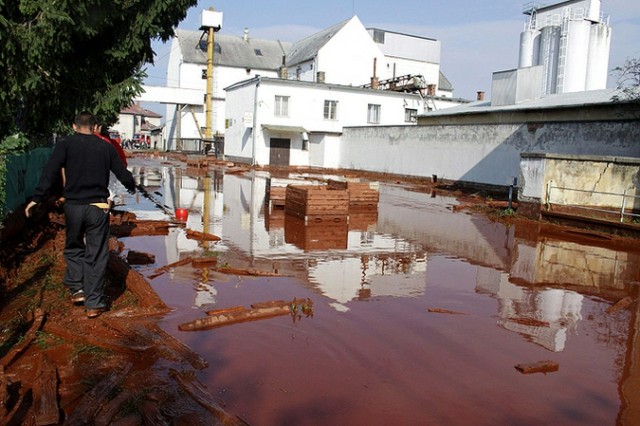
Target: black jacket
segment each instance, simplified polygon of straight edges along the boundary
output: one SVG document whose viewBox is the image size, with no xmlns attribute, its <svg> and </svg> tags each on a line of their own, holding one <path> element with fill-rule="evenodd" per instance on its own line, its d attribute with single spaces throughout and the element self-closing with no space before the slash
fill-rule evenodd
<svg viewBox="0 0 640 426">
<path fill-rule="evenodd" d="M 55 147 L 52 155 L 44 168 L 38 185 L 35 190 L 33 201 L 40 202 L 51 188 L 60 175 L 61 168 L 65 169 L 66 182 L 64 187 L 63 194 L 66 203 L 73 204 L 87 204 L 105 202 L 109 195 L 108 186 L 110 172 L 113 172 L 117 179 L 130 191 L 135 191 L 135 182 L 131 173 L 126 168 L 115 149 L 111 144 L 105 142 L 96 136 L 77 133 L 58 142 Z"/>
</svg>

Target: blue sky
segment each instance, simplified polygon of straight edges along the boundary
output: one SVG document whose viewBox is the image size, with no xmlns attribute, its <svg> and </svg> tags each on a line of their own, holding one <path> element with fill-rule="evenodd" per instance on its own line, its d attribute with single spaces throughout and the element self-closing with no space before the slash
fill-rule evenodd
<svg viewBox="0 0 640 426">
<path fill-rule="evenodd" d="M 326 0 L 320 1 L 298 0 L 257 1 L 217 0 L 213 1 L 200 1 L 196 7 L 191 8 L 186 19 L 180 23 L 179 28 L 195 30 L 199 27 L 199 15 L 202 9 L 213 8 L 223 13 L 223 26 L 220 33 L 241 36 L 245 27 L 249 29 L 251 38 L 276 39 L 293 42 L 356 15 L 366 27 L 373 27 L 436 39 L 442 42 L 441 69 L 454 86 L 454 96 L 475 100 L 475 93 L 480 90 L 490 93 L 492 72 L 517 67 L 519 42 L 519 35 L 526 19 L 522 12 L 525 0 L 469 0 L 429 1 L 405 0 L 398 2 L 375 0 Z M 609 69 L 622 65 L 627 57 L 640 57 L 640 0 L 602 0 L 602 12 L 608 15 L 613 29 Z M 154 44 L 156 66 L 147 68 L 148 77 L 146 83 L 152 85 L 165 85 L 168 46 L 159 42 Z M 610 77 L 608 87 L 615 87 L 615 77 Z M 536 3 L 551 4 L 553 0 L 540 0 Z"/>
</svg>

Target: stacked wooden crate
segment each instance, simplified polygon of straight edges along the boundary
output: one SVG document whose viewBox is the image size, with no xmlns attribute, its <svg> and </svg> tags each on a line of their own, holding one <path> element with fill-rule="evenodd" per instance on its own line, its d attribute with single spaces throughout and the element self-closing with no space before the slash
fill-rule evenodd
<svg viewBox="0 0 640 426">
<path fill-rule="evenodd" d="M 349 196 L 346 190 L 329 190 L 326 185 L 288 185 L 286 189 L 285 212 L 298 217 L 304 219 L 305 223 L 313 222 L 318 223 L 340 222 L 341 221 L 348 222 L 349 203 Z"/>
<path fill-rule="evenodd" d="M 349 198 L 349 208 L 366 209 L 377 209 L 379 198 L 379 182 L 364 182 L 357 180 L 338 180 L 330 179 L 327 185 L 329 189 L 334 190 L 347 191 Z"/>
<path fill-rule="evenodd" d="M 350 209 L 349 214 L 349 230 L 358 231 L 371 232 L 375 231 L 377 227 L 378 217 L 378 209 L 363 208 L 361 209 Z"/>
<path fill-rule="evenodd" d="M 266 187 L 266 192 L 265 201 L 270 206 L 270 210 L 274 207 L 285 207 L 286 191 L 286 186 L 275 186 L 268 183 Z"/>
<path fill-rule="evenodd" d="M 305 220 L 296 216 L 287 214 L 284 221 L 285 241 L 287 243 L 293 244 L 305 251 L 324 250 L 329 250 L 333 249 L 346 250 L 348 241 L 348 223 L 344 220 L 329 220 L 305 222 Z"/>
</svg>

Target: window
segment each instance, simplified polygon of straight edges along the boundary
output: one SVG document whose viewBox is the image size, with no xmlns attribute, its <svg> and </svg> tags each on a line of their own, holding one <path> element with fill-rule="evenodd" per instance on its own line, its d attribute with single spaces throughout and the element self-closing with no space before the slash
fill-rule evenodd
<svg viewBox="0 0 640 426">
<path fill-rule="evenodd" d="M 379 44 L 384 44 L 385 42 L 385 31 L 377 29 L 374 29 L 373 32 L 373 41 Z"/>
<path fill-rule="evenodd" d="M 368 123 L 379 124 L 380 122 L 380 110 L 381 106 L 376 104 L 368 104 L 368 110 L 367 121 Z"/>
<path fill-rule="evenodd" d="M 281 96 L 275 95 L 275 105 L 274 116 L 287 117 L 289 116 L 289 96 Z"/>
<path fill-rule="evenodd" d="M 254 48 L 254 52 L 256 56 L 263 56 L 261 49 L 256 48 L 255 50 Z"/>
<path fill-rule="evenodd" d="M 324 119 L 332 120 L 336 120 L 337 118 L 337 107 L 338 101 L 332 100 L 325 100 L 324 103 Z"/>
<path fill-rule="evenodd" d="M 410 122 L 412 123 L 417 122 L 417 109 L 413 109 L 405 108 L 405 122 Z"/>
</svg>

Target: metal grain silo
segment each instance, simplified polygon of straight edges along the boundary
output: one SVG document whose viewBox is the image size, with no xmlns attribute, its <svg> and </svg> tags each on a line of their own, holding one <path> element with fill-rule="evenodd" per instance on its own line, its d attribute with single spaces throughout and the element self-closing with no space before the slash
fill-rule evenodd
<svg viewBox="0 0 640 426">
<path fill-rule="evenodd" d="M 520 35 L 519 63 L 518 68 L 529 67 L 533 65 L 532 61 L 533 55 L 533 42 L 534 36 L 533 31 L 529 29 L 525 29 Z"/>
<path fill-rule="evenodd" d="M 559 69 L 559 73 L 562 73 L 562 86 L 558 88 L 559 92 L 564 93 L 581 91 L 585 91 L 586 81 L 586 74 L 588 55 L 591 22 L 586 20 L 568 20 L 568 31 L 562 36 L 566 36 L 566 51 L 564 63 L 564 69 Z"/>
<path fill-rule="evenodd" d="M 606 88 L 608 72 L 609 54 L 611 38 L 611 27 L 604 23 L 595 23 L 591 25 L 590 32 L 589 52 L 586 75 L 586 81 L 585 90 L 597 90 Z"/>
<path fill-rule="evenodd" d="M 557 76 L 561 30 L 561 26 L 547 26 L 541 29 L 539 48 L 539 64 L 543 66 L 543 93 L 548 94 L 556 93 Z"/>
</svg>

